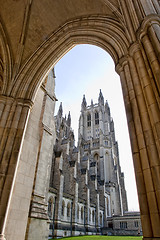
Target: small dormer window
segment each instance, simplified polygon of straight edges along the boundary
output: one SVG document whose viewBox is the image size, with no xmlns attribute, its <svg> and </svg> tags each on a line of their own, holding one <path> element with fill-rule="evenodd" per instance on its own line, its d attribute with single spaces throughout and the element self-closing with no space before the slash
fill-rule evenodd
<svg viewBox="0 0 160 240">
<path fill-rule="evenodd" d="M 99 123 L 99 113 L 97 112 L 95 112 L 95 124 L 98 125 Z"/>
<path fill-rule="evenodd" d="M 91 114 L 88 114 L 87 117 L 87 127 L 90 127 L 91 125 Z"/>
</svg>

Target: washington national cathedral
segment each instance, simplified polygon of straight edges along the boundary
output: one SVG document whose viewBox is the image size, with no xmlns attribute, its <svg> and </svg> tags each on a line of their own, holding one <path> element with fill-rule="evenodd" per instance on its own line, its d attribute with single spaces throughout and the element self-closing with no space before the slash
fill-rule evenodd
<svg viewBox="0 0 160 240">
<path fill-rule="evenodd" d="M 71 127 L 71 116 L 69 111 L 68 117 L 63 117 L 63 108 L 61 102 L 57 115 L 55 116 L 56 140 L 53 151 L 49 193 L 48 204 L 48 213 L 50 220 L 50 229 L 49 236 L 60 237 L 64 236 L 92 234 L 106 234 L 135 235 L 140 234 L 141 226 L 139 213 L 135 212 L 128 212 L 128 208 L 127 199 L 124 181 L 124 174 L 121 170 L 119 155 L 118 144 L 115 138 L 114 122 L 111 116 L 108 101 L 104 102 L 104 98 L 101 89 L 98 98 L 98 104 L 91 101 L 91 105 L 87 105 L 86 99 L 84 94 L 81 106 L 81 111 L 79 119 L 78 140 L 78 145 L 75 147 L 75 142 L 74 133 Z"/>
<path fill-rule="evenodd" d="M 53 237 L 57 237 L 91 234 L 124 235 L 142 235 L 141 224 L 142 222 L 143 240 L 160 240 L 160 234 L 160 0 L 36 0 L 0 0 L 0 240 L 45 240 Z M 53 69 L 61 58 L 74 47 L 83 44 L 90 44 L 101 48 L 111 56 L 121 84 L 128 125 L 140 209 L 140 213 L 127 211 L 127 201 L 124 183 L 124 176 L 121 170 L 118 149 L 118 145 L 115 138 L 114 124 L 110 114 L 108 103 L 103 100 L 104 89 L 97 94 L 98 99 L 96 104 L 92 102 L 88 105 L 83 97 L 79 122 L 79 129 L 78 146 L 74 142 L 74 134 L 71 128 L 71 122 L 72 116 L 64 117 L 61 104 L 56 118 L 54 112 L 56 100 Z M 76 77 L 74 83 L 80 84 L 80 80 Z"/>
</svg>

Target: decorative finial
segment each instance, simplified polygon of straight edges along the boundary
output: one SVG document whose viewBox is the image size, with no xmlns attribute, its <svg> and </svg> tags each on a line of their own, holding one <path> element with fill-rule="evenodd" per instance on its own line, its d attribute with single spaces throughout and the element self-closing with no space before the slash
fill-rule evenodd
<svg viewBox="0 0 160 240">
<path fill-rule="evenodd" d="M 85 93 L 83 96 L 82 104 L 81 105 L 82 109 L 86 108 L 87 104 L 85 96 Z"/>
<path fill-rule="evenodd" d="M 63 113 L 62 103 L 61 101 L 60 106 L 58 111 L 58 115 L 61 117 Z"/>
<path fill-rule="evenodd" d="M 71 119 L 70 110 L 69 112 L 67 120 L 67 123 L 70 128 L 71 125 Z"/>
<path fill-rule="evenodd" d="M 100 88 L 100 91 L 98 101 L 100 104 L 104 105 L 104 98 Z"/>
</svg>

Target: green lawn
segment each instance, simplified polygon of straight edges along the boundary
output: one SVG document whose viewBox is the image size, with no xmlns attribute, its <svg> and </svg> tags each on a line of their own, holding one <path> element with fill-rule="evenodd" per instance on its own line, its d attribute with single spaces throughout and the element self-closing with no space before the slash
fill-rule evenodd
<svg viewBox="0 0 160 240">
<path fill-rule="evenodd" d="M 142 238 L 142 236 L 132 237 L 134 236 L 79 236 L 75 237 L 70 237 L 62 238 L 60 239 L 73 240 L 141 240 Z"/>
</svg>

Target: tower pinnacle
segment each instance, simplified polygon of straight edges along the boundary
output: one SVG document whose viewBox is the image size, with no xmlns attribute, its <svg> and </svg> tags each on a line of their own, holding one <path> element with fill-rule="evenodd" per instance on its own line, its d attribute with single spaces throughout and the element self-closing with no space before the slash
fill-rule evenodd
<svg viewBox="0 0 160 240">
<path fill-rule="evenodd" d="M 62 117 L 63 112 L 62 103 L 61 101 L 60 106 L 58 112 L 59 117 Z"/>
<path fill-rule="evenodd" d="M 98 101 L 100 104 L 104 105 L 104 98 L 100 88 L 100 91 Z"/>
<path fill-rule="evenodd" d="M 84 109 L 86 108 L 87 104 L 86 99 L 84 94 L 83 96 L 83 100 L 82 101 L 81 108 Z"/>
<path fill-rule="evenodd" d="M 106 99 L 105 107 L 105 111 L 110 115 L 110 108 Z"/>
<path fill-rule="evenodd" d="M 67 120 L 67 123 L 70 128 L 71 125 L 71 119 L 70 110 L 69 112 Z"/>
</svg>

